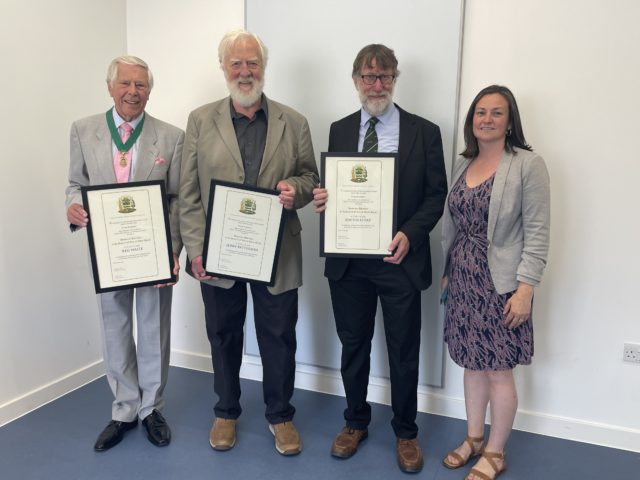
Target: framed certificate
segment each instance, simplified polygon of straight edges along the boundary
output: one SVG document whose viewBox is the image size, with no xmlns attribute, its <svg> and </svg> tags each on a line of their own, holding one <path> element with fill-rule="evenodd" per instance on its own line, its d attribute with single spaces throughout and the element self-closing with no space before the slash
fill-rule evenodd
<svg viewBox="0 0 640 480">
<path fill-rule="evenodd" d="M 87 229 L 95 289 L 96 293 L 103 293 L 116 290 L 173 282 L 177 280 L 173 272 L 174 264 L 164 181 L 146 181 L 121 184 L 113 184 L 82 187 L 81 191 L 84 205 L 90 219 Z"/>
<path fill-rule="evenodd" d="M 321 157 L 321 186 L 327 189 L 328 195 L 325 211 L 321 214 L 320 229 L 320 255 L 327 257 L 383 257 L 391 254 L 388 249 L 396 230 L 396 215 L 398 155 L 393 153 L 330 153 L 322 152 Z"/>
<path fill-rule="evenodd" d="M 255 282 L 272 286 L 275 280 L 276 269 L 285 219 L 284 208 L 279 201 L 279 193 L 276 191 L 216 180 L 212 180 L 211 183 L 204 243 L 203 264 L 207 274 L 216 277 Z"/>
</svg>

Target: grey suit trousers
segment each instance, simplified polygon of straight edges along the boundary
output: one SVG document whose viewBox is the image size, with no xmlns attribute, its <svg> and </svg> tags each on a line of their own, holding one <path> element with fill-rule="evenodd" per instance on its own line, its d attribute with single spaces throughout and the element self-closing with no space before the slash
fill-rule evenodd
<svg viewBox="0 0 640 480">
<path fill-rule="evenodd" d="M 160 410 L 164 404 L 162 395 L 167 380 L 170 351 L 170 322 L 172 287 L 155 288 L 150 286 L 98 294 L 97 299 L 101 320 L 103 357 L 110 360 L 106 364 L 108 382 L 115 398 L 112 407 L 112 420 L 131 422 L 137 418 L 143 419 L 155 409 Z M 134 339 L 133 324 L 133 310 L 134 296 L 135 301 L 137 340 L 137 348 Z"/>
</svg>

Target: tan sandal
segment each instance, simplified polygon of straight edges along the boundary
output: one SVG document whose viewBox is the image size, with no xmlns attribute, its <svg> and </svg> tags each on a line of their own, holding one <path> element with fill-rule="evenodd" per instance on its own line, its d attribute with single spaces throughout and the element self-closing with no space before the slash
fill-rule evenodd
<svg viewBox="0 0 640 480">
<path fill-rule="evenodd" d="M 450 469 L 456 469 L 461 467 L 467 464 L 470 459 L 477 457 L 483 452 L 484 444 L 483 445 L 484 439 L 483 437 L 475 437 L 467 436 L 462 444 L 467 443 L 471 451 L 471 453 L 466 459 L 461 455 L 454 450 L 450 451 L 447 455 L 442 461 L 444 466 Z M 450 456 L 457 460 L 457 463 L 453 463 L 447 460 Z M 474 448 L 474 444 L 482 442 L 480 446 L 477 450 Z"/>
<path fill-rule="evenodd" d="M 466 478 L 467 480 L 472 473 L 476 477 L 482 480 L 492 480 L 496 479 L 499 475 L 507 469 L 505 454 L 506 453 L 502 452 L 503 453 L 483 451 L 480 457 L 484 457 L 494 471 L 493 477 L 488 476 L 474 467 L 470 471 Z M 502 460 L 502 467 L 500 468 L 496 465 L 495 459 Z"/>
</svg>

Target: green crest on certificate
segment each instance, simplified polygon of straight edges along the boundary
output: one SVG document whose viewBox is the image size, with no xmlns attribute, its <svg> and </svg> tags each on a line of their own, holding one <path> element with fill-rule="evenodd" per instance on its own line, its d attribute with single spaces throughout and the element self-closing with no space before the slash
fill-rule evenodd
<svg viewBox="0 0 640 480">
<path fill-rule="evenodd" d="M 363 183 L 367 181 L 367 170 L 365 164 L 355 164 L 351 170 L 351 182 L 358 183 Z"/>
<path fill-rule="evenodd" d="M 246 197 L 241 200 L 240 208 L 240 212 L 244 214 L 252 215 L 256 213 L 256 201 L 250 197 Z"/>
<path fill-rule="evenodd" d="M 131 213 L 136 210 L 135 206 L 135 202 L 132 196 L 128 195 L 124 195 L 118 198 L 118 209 L 119 213 Z"/>
</svg>

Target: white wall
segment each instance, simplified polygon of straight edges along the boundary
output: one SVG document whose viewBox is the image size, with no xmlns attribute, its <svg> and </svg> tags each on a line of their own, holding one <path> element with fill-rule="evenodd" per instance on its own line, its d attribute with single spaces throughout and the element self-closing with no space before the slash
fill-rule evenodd
<svg viewBox="0 0 640 480">
<path fill-rule="evenodd" d="M 0 78 L 3 112 L 0 118 L 2 174 L 0 178 L 0 337 L 0 424 L 102 374 L 100 339 L 95 302 L 88 267 L 87 241 L 84 234 L 71 235 L 65 220 L 64 196 L 69 158 L 69 126 L 74 119 L 107 109 L 110 103 L 105 82 L 106 66 L 111 59 L 125 50 L 125 0 L 110 2 L 15 0 L 0 3 L 0 56 L 3 62 L 3 72 Z"/>
<path fill-rule="evenodd" d="M 640 4 L 633 0 L 601 1 L 589 0 L 474 0 L 466 2 L 460 107 L 463 115 L 477 90 L 495 81 L 512 87 L 518 99 L 528 140 L 546 158 L 552 178 L 552 239 L 549 266 L 542 286 L 537 290 L 535 310 L 536 352 L 532 366 L 517 369 L 521 403 L 516 425 L 525 430 L 640 451 L 640 366 L 621 363 L 623 341 L 640 342 L 640 296 L 636 293 L 640 263 L 636 250 L 640 239 L 635 194 L 640 165 L 635 146 L 638 124 L 640 58 L 636 52 L 640 37 L 634 21 L 640 17 Z M 0 321 L 0 415 L 28 394 L 99 360 L 97 323 L 88 274 L 84 238 L 66 234 L 62 194 L 66 176 L 68 127 L 72 119 L 107 108 L 108 99 L 102 89 L 105 64 L 124 47 L 125 32 L 114 33 L 112 25 L 124 25 L 123 2 L 101 7 L 70 0 L 57 2 L 55 9 L 43 1 L 16 2 L 1 5 L 2 53 L 10 67 L 0 79 L 3 92 L 9 92 L 0 130 L 4 139 L 19 139 L 21 151 L 14 155 L 15 164 L 2 160 L 8 173 L 30 162 L 29 186 L 3 174 L 0 192 L 2 202 L 0 299 L 3 311 Z M 187 0 L 175 8 L 169 1 L 129 0 L 127 12 L 129 51 L 147 58 L 159 79 L 148 110 L 184 128 L 188 110 L 226 93 L 214 54 L 221 33 L 244 23 L 243 2 Z M 210 368 L 199 293 L 190 278 L 176 287 L 172 362 Z M 422 389 L 420 409 L 460 417 L 464 416 L 460 370 L 448 361 L 444 389 Z M 302 367 L 303 378 L 316 378 L 307 384 L 330 391 L 337 384 L 329 372 L 308 372 Z M 26 59 L 9 49 L 27 26 L 33 29 L 24 41 L 34 59 Z M 168 35 L 172 40 L 155 51 L 152 40 Z M 23 124 L 37 126 L 39 139 L 36 144 Z M 54 58 L 60 50 L 78 58 Z M 372 394 L 384 397 L 384 382 Z"/>
</svg>

